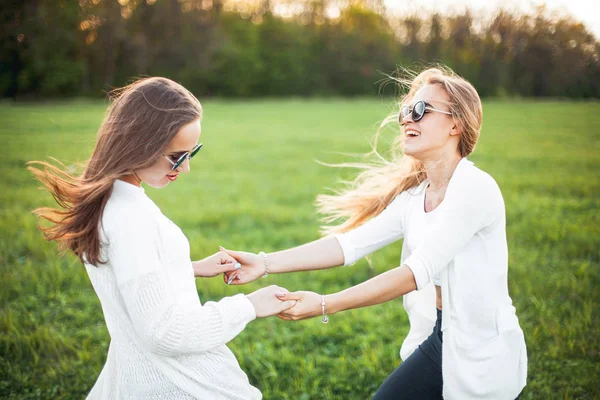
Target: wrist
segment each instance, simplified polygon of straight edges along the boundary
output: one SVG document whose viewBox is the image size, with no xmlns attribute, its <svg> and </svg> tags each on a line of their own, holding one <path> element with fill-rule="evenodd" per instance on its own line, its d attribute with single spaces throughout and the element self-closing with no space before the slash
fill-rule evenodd
<svg viewBox="0 0 600 400">
<path fill-rule="evenodd" d="M 258 255 L 261 260 L 264 269 L 263 272 L 262 277 L 265 278 L 269 275 L 272 271 L 270 267 L 270 260 L 267 255 L 266 253 L 262 251 L 258 253 Z"/>
<path fill-rule="evenodd" d="M 202 260 L 198 261 L 196 261 L 192 262 L 193 271 L 194 273 L 194 277 L 198 277 L 201 276 L 200 273 L 201 268 L 202 264 Z"/>
<path fill-rule="evenodd" d="M 325 309 L 326 314 L 330 314 L 329 315 L 338 313 L 338 312 L 342 311 L 339 307 L 339 297 L 337 293 L 335 294 L 324 295 L 326 304 Z"/>
</svg>

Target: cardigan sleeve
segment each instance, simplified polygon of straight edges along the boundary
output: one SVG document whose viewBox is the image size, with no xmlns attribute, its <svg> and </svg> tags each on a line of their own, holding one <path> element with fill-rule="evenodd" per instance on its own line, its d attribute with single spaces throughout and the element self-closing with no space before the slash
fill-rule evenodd
<svg viewBox="0 0 600 400">
<path fill-rule="evenodd" d="M 109 261 L 115 275 L 119 291 L 138 338 L 152 352 L 163 355 L 172 356 L 209 351 L 216 346 L 227 343 L 240 333 L 250 321 L 256 317 L 254 307 L 245 295 L 241 294 L 225 298 L 218 302 L 208 302 L 202 306 L 200 302 L 178 301 L 177 290 L 161 257 L 160 247 L 162 244 L 157 224 L 150 218 L 135 218 L 138 212 L 134 211 L 123 217 L 119 224 L 119 229 L 113 229 L 109 239 Z"/>
<path fill-rule="evenodd" d="M 349 265 L 355 262 L 361 258 L 391 243 L 402 238 L 404 234 L 404 217 L 409 194 L 405 191 L 399 195 L 378 215 L 362 225 L 350 231 L 340 234 L 334 236 L 338 241 L 342 249 L 344 257 L 344 265 Z"/>
<path fill-rule="evenodd" d="M 404 262 L 413 272 L 418 290 L 423 288 L 439 273 L 441 269 L 448 265 L 478 233 L 495 222 L 504 211 L 504 204 L 500 190 L 492 177 L 486 174 L 470 180 L 463 177 L 453 185 L 449 187 L 442 203 L 439 207 L 438 224 L 425 234 L 423 241 L 419 245 Z"/>
</svg>

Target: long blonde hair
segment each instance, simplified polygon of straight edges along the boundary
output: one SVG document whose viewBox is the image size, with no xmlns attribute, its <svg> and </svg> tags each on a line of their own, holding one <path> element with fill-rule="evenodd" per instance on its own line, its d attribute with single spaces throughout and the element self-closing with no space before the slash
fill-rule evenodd
<svg viewBox="0 0 600 400">
<path fill-rule="evenodd" d="M 404 135 L 398 135 L 392 144 L 390 162 L 377 152 L 377 140 L 383 128 L 390 123 L 398 121 L 398 113 L 394 113 L 383 121 L 375 137 L 373 149 L 366 157 L 375 156 L 375 161 L 370 162 L 341 164 L 336 166 L 356 168 L 361 171 L 355 179 L 347 184 L 345 188 L 338 190 L 332 195 L 319 195 L 316 202 L 318 210 L 323 216 L 322 234 L 328 234 L 345 232 L 359 226 L 382 212 L 400 193 L 418 185 L 426 179 L 426 171 L 422 162 L 403 153 Z M 458 150 L 463 158 L 472 153 L 479 138 L 482 121 L 482 107 L 478 93 L 470 83 L 445 67 L 439 66 L 434 68 L 429 68 L 418 74 L 402 69 L 402 76 L 394 79 L 403 91 L 408 88 L 408 92 L 399 99 L 399 105 L 409 104 L 419 89 L 426 85 L 439 85 L 447 94 L 449 98 L 448 104 L 454 123 L 460 132 Z"/>
<path fill-rule="evenodd" d="M 60 207 L 59 209 L 45 207 L 34 210 L 36 216 L 51 223 L 49 227 L 39 226 L 48 240 L 57 241 L 62 250 L 72 250 L 81 261 L 96 265 L 103 262 L 100 256 L 101 247 L 99 226 L 104 208 L 112 192 L 113 183 L 116 179 L 152 165 L 183 126 L 201 117 L 202 108 L 198 100 L 182 86 L 166 78 L 144 78 L 113 92 L 114 97 L 98 133 L 96 144 L 81 176 L 73 175 L 63 164 L 55 165 L 38 161 L 30 162 L 28 168 L 52 195 Z"/>
</svg>

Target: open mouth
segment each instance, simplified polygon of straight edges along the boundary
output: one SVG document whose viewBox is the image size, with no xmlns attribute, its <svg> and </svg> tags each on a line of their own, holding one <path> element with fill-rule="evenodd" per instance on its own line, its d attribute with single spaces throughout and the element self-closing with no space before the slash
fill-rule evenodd
<svg viewBox="0 0 600 400">
<path fill-rule="evenodd" d="M 407 130 L 405 133 L 405 134 L 407 138 L 411 138 L 420 136 L 420 133 L 418 131 L 412 130 Z"/>
<path fill-rule="evenodd" d="M 171 181 L 175 181 L 177 178 L 178 174 L 173 174 L 175 175 L 167 175 L 167 178 Z"/>
</svg>

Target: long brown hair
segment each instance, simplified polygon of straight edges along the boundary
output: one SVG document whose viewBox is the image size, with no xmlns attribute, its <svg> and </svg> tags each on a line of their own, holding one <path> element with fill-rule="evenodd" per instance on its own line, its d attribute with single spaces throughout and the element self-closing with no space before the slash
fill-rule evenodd
<svg viewBox="0 0 600 400">
<path fill-rule="evenodd" d="M 332 195 L 318 195 L 316 203 L 325 223 L 322 227 L 323 234 L 346 232 L 362 224 L 381 213 L 391 202 L 394 198 L 404 191 L 417 186 L 426 179 L 426 171 L 422 162 L 412 157 L 403 154 L 404 136 L 399 134 L 392 145 L 392 158 L 389 162 L 377 152 L 377 139 L 382 129 L 390 123 L 398 123 L 398 113 L 394 113 L 383 121 L 375 137 L 372 151 L 366 157 L 375 156 L 375 162 L 353 163 L 345 163 L 337 166 L 357 168 L 362 172 L 342 190 L 337 191 Z M 408 104 L 423 85 L 439 85 L 449 96 L 449 107 L 454 122 L 461 133 L 458 148 L 462 157 L 468 156 L 474 149 L 480 135 L 482 120 L 482 107 L 478 93 L 470 83 L 447 68 L 441 66 L 427 69 L 418 74 L 403 69 L 404 77 L 392 78 L 403 88 L 409 88 L 408 92 L 398 100 L 400 106 Z"/>
<path fill-rule="evenodd" d="M 38 226 L 48 240 L 58 242 L 62 251 L 72 250 L 82 262 L 97 265 L 105 262 L 101 259 L 100 224 L 103 210 L 112 192 L 113 183 L 116 179 L 153 165 L 182 126 L 202 117 L 202 107 L 198 100 L 185 88 L 169 79 L 155 77 L 140 79 L 125 87 L 111 92 L 112 98 L 104 120 L 99 130 L 95 147 L 80 177 L 73 174 L 58 161 L 58 166 L 39 161 L 31 161 L 28 168 L 52 195 L 60 207 L 59 209 L 45 207 L 34 210 L 34 214 L 40 219 L 49 221 L 52 225 L 48 227 Z"/>
</svg>

